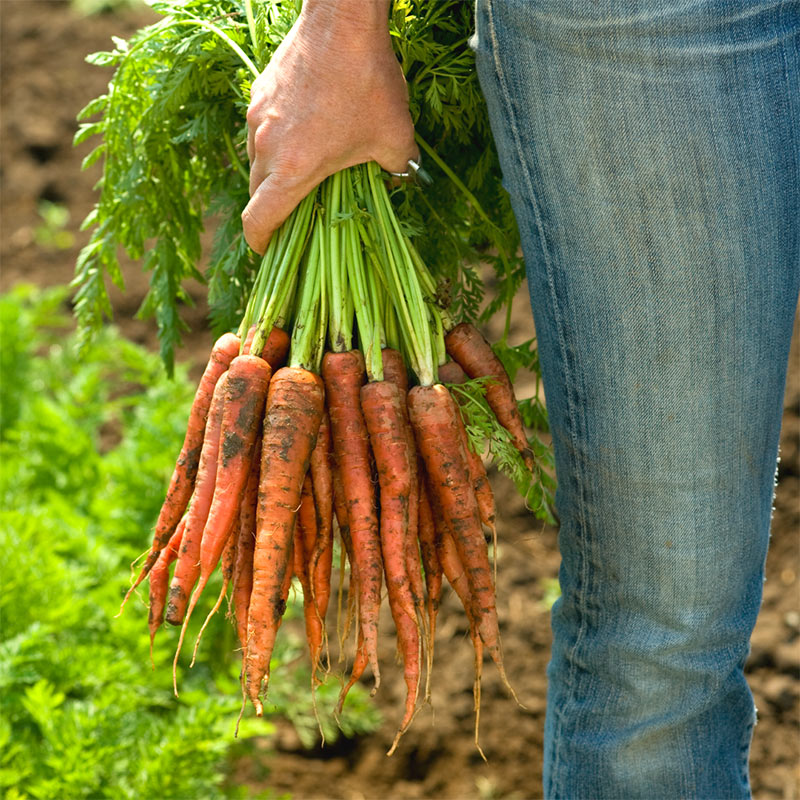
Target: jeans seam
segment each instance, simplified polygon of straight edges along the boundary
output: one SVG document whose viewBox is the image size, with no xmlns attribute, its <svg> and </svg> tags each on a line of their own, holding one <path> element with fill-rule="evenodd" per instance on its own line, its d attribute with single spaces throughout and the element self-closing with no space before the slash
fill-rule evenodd
<svg viewBox="0 0 800 800">
<path fill-rule="evenodd" d="M 792 128 L 795 129 L 796 123 L 794 111 L 795 111 L 795 106 L 792 102 L 789 59 L 786 39 L 797 37 L 788 37 L 780 36 L 781 44 L 783 67 L 783 75 L 789 101 L 788 113 L 792 124 Z M 781 23 L 780 26 L 783 30 L 789 31 L 789 22 L 785 12 L 786 4 L 786 0 L 781 0 L 781 4 L 778 10 L 778 18 Z M 800 183 L 800 163 L 795 155 L 795 181 Z"/>
<path fill-rule="evenodd" d="M 571 385 L 567 379 L 571 372 L 567 357 L 564 333 L 563 317 L 555 288 L 551 255 L 547 246 L 542 218 L 529 169 L 524 158 L 520 137 L 513 106 L 500 59 L 494 21 L 493 0 L 486 0 L 488 31 L 491 45 L 493 62 L 502 97 L 507 111 L 513 143 L 527 188 L 540 241 L 554 313 L 566 386 Z M 567 680 L 567 703 L 571 701 L 574 694 L 576 663 L 575 656 L 586 632 L 586 596 L 588 589 L 588 560 L 586 553 L 585 485 L 581 475 L 582 470 L 577 442 L 577 410 L 571 390 L 566 392 L 571 441 L 575 455 L 575 470 L 578 475 L 578 490 L 581 501 L 578 513 L 581 530 L 581 588 L 578 599 L 580 622 L 575 641 L 570 654 L 570 664 Z M 554 735 L 556 748 L 550 773 L 553 782 L 560 755 L 560 737 L 564 716 L 563 710 L 565 703 L 559 708 L 551 710 L 556 714 L 558 721 Z M 545 787 L 545 796 L 552 796 L 553 786 Z"/>
</svg>

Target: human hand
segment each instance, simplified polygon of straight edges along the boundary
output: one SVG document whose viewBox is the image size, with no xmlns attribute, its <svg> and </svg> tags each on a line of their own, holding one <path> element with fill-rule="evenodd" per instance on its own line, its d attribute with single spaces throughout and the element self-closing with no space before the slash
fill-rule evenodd
<svg viewBox="0 0 800 800">
<path fill-rule="evenodd" d="M 408 160 L 418 158 L 404 77 L 392 49 L 388 29 L 388 0 L 306 0 L 299 18 L 261 75 L 253 83 L 247 117 L 251 199 L 242 214 L 244 235 L 251 248 L 263 254 L 271 236 L 299 202 L 327 176 L 353 165 L 373 160 L 390 172 L 406 172 Z"/>
</svg>

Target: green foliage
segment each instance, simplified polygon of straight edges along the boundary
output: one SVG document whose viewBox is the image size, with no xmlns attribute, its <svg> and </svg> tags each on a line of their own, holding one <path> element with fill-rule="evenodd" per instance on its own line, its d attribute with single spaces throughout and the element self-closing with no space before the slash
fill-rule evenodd
<svg viewBox="0 0 800 800">
<path fill-rule="evenodd" d="M 0 298 L 3 380 L 0 384 L 0 546 L 4 557 L 0 613 L 4 629 L 0 643 L 0 788 L 7 798 L 215 798 L 238 794 L 226 784 L 230 760 L 248 751 L 248 740 L 271 732 L 269 721 L 247 719 L 238 740 L 232 738 L 240 701 L 235 633 L 221 613 L 208 627 L 193 671 L 181 660 L 180 699 L 172 697 L 170 668 L 176 632 L 164 630 L 155 641 L 155 671 L 150 671 L 146 614 L 141 603 L 131 602 L 122 617 L 114 618 L 128 583 L 128 565 L 147 544 L 182 437 L 192 391 L 183 368 L 168 382 L 157 358 L 106 328 L 78 361 L 63 309 L 64 288 L 38 293 L 28 286 Z M 271 712 L 290 716 L 304 732 L 316 725 L 306 675 L 287 666 L 298 645 L 281 642 L 275 653 Z M 362 713 L 349 711 L 353 730 L 372 730 L 376 712 Z M 210 585 L 208 602 L 197 614 L 201 621 L 220 585 Z"/>
<path fill-rule="evenodd" d="M 90 63 L 117 68 L 107 92 L 83 109 L 76 144 L 96 135 L 103 138 L 85 161 L 103 160 L 100 201 L 84 223 L 93 233 L 76 264 L 75 305 L 85 343 L 111 313 L 105 279 L 123 285 L 116 251 L 120 247 L 152 273 L 150 291 L 139 314 L 157 319 L 162 357 L 169 371 L 184 328 L 179 307 L 190 300 L 183 281 L 190 278 L 208 279 L 212 321 L 217 331 L 234 328 L 242 315 L 259 263 L 243 239 L 239 213 L 248 201 L 245 115 L 250 84 L 287 32 L 298 12 L 298 0 L 157 0 L 151 5 L 164 19 L 136 33 L 129 41 L 114 38 L 114 49 L 89 56 Z M 497 274 L 494 297 L 483 317 L 507 308 L 523 277 L 517 229 L 505 191 L 468 42 L 473 25 L 471 4 L 458 0 L 394 0 L 389 27 L 408 80 L 410 103 L 429 171 L 437 180 L 423 191 L 408 184 L 398 188 L 393 199 L 406 233 L 413 236 L 423 257 L 436 276 L 456 318 L 477 319 L 484 291 L 475 267 L 480 259 L 491 263 Z M 205 277 L 199 274 L 201 232 L 208 214 L 212 214 L 218 229 Z"/>
<path fill-rule="evenodd" d="M 175 349 L 185 328 L 178 307 L 190 301 L 182 282 L 190 278 L 205 280 L 198 270 L 202 252 L 200 237 L 209 208 L 219 209 L 224 218 L 239 214 L 248 197 L 247 181 L 238 167 L 244 159 L 244 119 L 250 79 L 236 49 L 245 43 L 243 6 L 226 0 L 194 0 L 188 4 L 173 0 L 153 3 L 154 10 L 165 15 L 165 19 L 136 33 L 129 42 L 114 38 L 114 50 L 92 54 L 90 63 L 117 68 L 106 94 L 93 100 L 80 112 L 79 119 L 99 118 L 81 125 L 75 137 L 76 144 L 98 134 L 103 140 L 85 161 L 104 160 L 100 200 L 83 225 L 94 229 L 77 262 L 75 307 L 85 342 L 99 329 L 103 316 L 111 316 L 105 278 L 123 286 L 117 251 L 121 246 L 131 258 L 144 260 L 144 268 L 151 273 L 150 290 L 138 314 L 157 319 L 162 358 L 171 373 Z M 253 277 L 257 259 L 243 244 L 240 224 L 236 229 L 228 227 L 227 241 L 217 243 L 209 273 L 215 285 L 212 316 L 223 329 L 232 327 L 243 309 L 245 291 Z"/>
</svg>

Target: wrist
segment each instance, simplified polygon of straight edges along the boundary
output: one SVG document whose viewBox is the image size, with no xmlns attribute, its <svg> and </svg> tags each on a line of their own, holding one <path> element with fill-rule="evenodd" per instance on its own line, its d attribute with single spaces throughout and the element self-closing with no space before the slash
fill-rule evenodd
<svg viewBox="0 0 800 800">
<path fill-rule="evenodd" d="M 298 23 L 320 34 L 324 31 L 328 37 L 339 37 L 340 44 L 343 48 L 362 47 L 370 49 L 389 41 L 388 16 L 390 0 L 304 0 Z"/>
</svg>

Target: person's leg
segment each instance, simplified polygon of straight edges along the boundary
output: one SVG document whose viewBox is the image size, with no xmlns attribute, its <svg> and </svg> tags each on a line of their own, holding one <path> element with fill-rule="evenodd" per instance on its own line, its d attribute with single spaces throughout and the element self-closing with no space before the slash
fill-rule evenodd
<svg viewBox="0 0 800 800">
<path fill-rule="evenodd" d="M 478 0 L 475 44 L 480 75 L 505 176 L 522 235 L 557 464 L 562 596 L 554 608 L 544 772 L 547 798 L 728 798 L 748 796 L 747 757 L 755 713 L 742 670 L 761 597 L 786 367 L 800 271 L 798 172 L 800 144 L 800 7 L 797 2 L 723 2 L 719 0 Z"/>
</svg>

